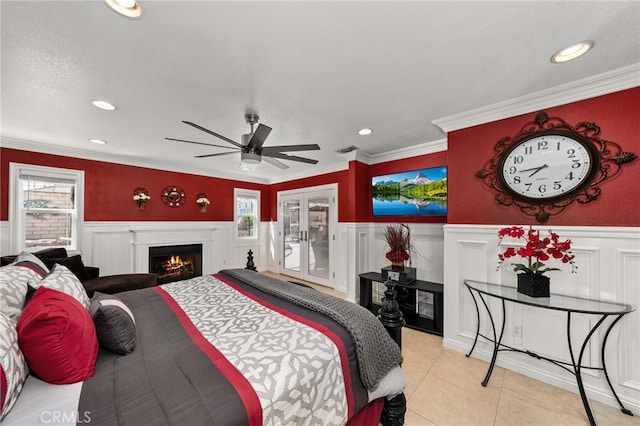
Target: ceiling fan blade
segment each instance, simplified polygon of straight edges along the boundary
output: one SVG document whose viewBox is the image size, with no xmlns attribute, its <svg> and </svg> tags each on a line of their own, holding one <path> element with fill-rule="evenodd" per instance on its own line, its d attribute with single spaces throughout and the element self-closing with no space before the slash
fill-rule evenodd
<svg viewBox="0 0 640 426">
<path fill-rule="evenodd" d="M 200 142 L 194 141 L 185 140 L 165 137 L 166 140 L 173 141 L 183 142 L 201 145 L 213 147 L 217 147 L 227 149 L 229 149 L 240 150 L 235 148 L 227 146 L 218 145 Z"/>
<path fill-rule="evenodd" d="M 286 152 L 301 151 L 320 150 L 319 145 L 315 144 L 298 144 L 300 145 L 280 146 L 274 146 L 264 147 L 261 152 L 265 155 L 270 155 L 271 153 Z"/>
<path fill-rule="evenodd" d="M 301 162 L 312 164 L 317 164 L 319 160 L 310 159 L 302 157 L 290 155 L 278 152 L 276 153 L 271 153 L 267 155 L 269 156 L 267 157 L 272 157 L 282 159 Z M 263 152 L 263 157 L 267 156 L 264 152 L 264 149 Z"/>
<path fill-rule="evenodd" d="M 247 146 L 250 150 L 260 150 L 264 142 L 272 130 L 270 127 L 262 124 L 259 124 L 253 135 L 250 140 Z"/>
<path fill-rule="evenodd" d="M 287 169 L 290 167 L 289 166 L 274 158 L 267 156 L 263 156 L 262 158 L 264 161 L 269 163 L 281 169 Z"/>
<path fill-rule="evenodd" d="M 193 127 L 197 129 L 205 132 L 221 139 L 239 148 L 243 149 L 246 148 L 242 145 L 226 137 L 216 133 L 210 130 L 196 124 L 188 121 L 181 121 L 184 123 Z"/>
<path fill-rule="evenodd" d="M 217 153 L 201 155 L 194 156 L 194 158 L 204 158 L 218 156 L 226 155 L 231 154 L 236 154 L 235 150 L 234 152 L 229 152 Z"/>
</svg>

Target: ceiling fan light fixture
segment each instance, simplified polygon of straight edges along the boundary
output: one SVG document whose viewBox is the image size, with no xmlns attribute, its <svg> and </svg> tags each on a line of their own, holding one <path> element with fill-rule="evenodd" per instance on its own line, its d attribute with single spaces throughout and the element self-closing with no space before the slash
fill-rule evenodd
<svg viewBox="0 0 640 426">
<path fill-rule="evenodd" d="M 142 9 L 140 5 L 134 0 L 105 0 L 106 3 L 114 10 L 118 13 L 129 18 L 138 19 L 142 17 Z"/>
<path fill-rule="evenodd" d="M 551 58 L 551 63 L 562 63 L 570 61 L 579 57 L 583 55 L 589 51 L 593 47 L 595 43 L 590 40 L 586 40 L 581 42 L 573 44 L 562 49 L 554 54 Z"/>
<path fill-rule="evenodd" d="M 253 164 L 260 164 L 261 162 L 261 155 L 251 152 L 241 152 L 241 159 L 242 163 Z"/>
</svg>

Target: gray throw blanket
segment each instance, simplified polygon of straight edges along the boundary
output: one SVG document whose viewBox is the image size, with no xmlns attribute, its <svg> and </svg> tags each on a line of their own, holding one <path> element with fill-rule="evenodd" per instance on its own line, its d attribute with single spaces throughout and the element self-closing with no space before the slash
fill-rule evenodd
<svg viewBox="0 0 640 426">
<path fill-rule="evenodd" d="M 355 342 L 361 379 L 368 391 L 376 388 L 383 377 L 393 368 L 402 363 L 402 355 L 399 347 L 391 338 L 382 324 L 365 308 L 348 301 L 337 298 L 310 288 L 289 283 L 247 269 L 230 269 L 219 272 L 236 278 L 260 290 L 309 309 L 326 315 L 344 327 L 351 335 Z"/>
</svg>

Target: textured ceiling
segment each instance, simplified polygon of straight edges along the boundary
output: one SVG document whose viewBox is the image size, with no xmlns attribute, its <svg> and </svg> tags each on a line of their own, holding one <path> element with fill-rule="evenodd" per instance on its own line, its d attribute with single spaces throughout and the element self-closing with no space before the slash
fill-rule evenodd
<svg viewBox="0 0 640 426">
<path fill-rule="evenodd" d="M 88 1 L 1 1 L 0 10 L 2 19 L 1 132 L 4 146 L 47 147 L 53 152 L 208 175 L 269 182 L 344 167 L 345 159 L 334 151 L 354 144 L 365 157 L 444 139 L 445 133 L 431 121 L 640 63 L 640 1 L 566 2 L 420 2 L 283 2 L 143 1 L 144 17 L 140 20 L 127 19 L 110 10 L 103 1 Z M 264 146 L 317 143 L 322 150 L 298 154 L 319 160 L 317 166 L 285 161 L 291 168 L 284 171 L 264 162 L 246 174 L 239 169 L 239 154 L 195 160 L 194 156 L 226 150 L 166 141 L 164 136 L 223 145 L 227 143 L 181 123 L 190 120 L 238 142 L 249 129 L 243 118 L 246 111 L 258 112 L 262 123 L 274 128 Z M 548 58 L 567 44 L 587 39 L 596 41 L 593 51 L 571 63 L 552 65 Z M 115 112 L 104 112 L 90 105 L 90 99 L 106 99 L 119 106 Z M 358 136 L 357 129 L 367 126 L 375 130 L 369 137 Z M 104 147 L 88 143 L 89 137 L 108 140 Z"/>
</svg>

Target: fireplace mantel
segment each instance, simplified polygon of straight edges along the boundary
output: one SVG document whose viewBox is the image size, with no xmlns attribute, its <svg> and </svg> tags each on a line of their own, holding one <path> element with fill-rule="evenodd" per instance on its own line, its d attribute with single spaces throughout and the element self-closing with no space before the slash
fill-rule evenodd
<svg viewBox="0 0 640 426">
<path fill-rule="evenodd" d="M 217 228 L 198 226 L 200 227 L 143 227 L 129 228 L 131 235 L 131 245 L 133 246 L 134 260 L 134 270 L 138 273 L 146 273 L 149 269 L 149 261 L 148 257 L 149 247 L 172 245 L 193 244 L 202 243 L 202 267 L 203 271 L 209 271 L 213 266 L 209 264 L 213 251 L 213 247 L 214 235 Z"/>
</svg>

